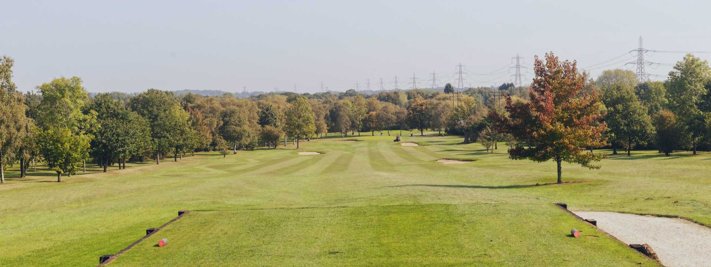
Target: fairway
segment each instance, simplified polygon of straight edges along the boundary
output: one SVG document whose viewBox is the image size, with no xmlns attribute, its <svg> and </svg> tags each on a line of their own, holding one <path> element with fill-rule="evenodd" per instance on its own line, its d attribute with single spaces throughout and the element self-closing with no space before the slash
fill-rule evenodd
<svg viewBox="0 0 711 267">
<path fill-rule="evenodd" d="M 614 156 L 601 161 L 602 169 L 593 170 L 566 164 L 563 170 L 565 184 L 555 185 L 555 164 L 509 160 L 502 143 L 496 153 L 489 154 L 478 144 L 462 144 L 459 137 L 407 137 L 402 141 L 415 143 L 419 146 L 402 146 L 387 136 L 364 136 L 356 139 L 328 138 L 302 142 L 299 151 L 292 146 L 273 150 L 242 151 L 224 158 L 217 153 L 200 153 L 177 162 L 165 162 L 158 166 L 147 164 L 105 174 L 95 173 L 71 177 L 62 183 L 54 183 L 52 174 L 12 180 L 0 189 L 0 266 L 36 265 L 92 266 L 97 264 L 99 255 L 115 253 L 142 236 L 146 228 L 156 227 L 176 216 L 177 210 L 191 210 L 188 214 L 118 258 L 110 265 L 125 266 L 267 265 L 272 266 L 317 265 L 481 265 L 583 265 L 592 266 L 653 265 L 657 264 L 554 206 L 553 202 L 565 202 L 574 209 L 683 216 L 711 226 L 711 163 L 711 155 L 706 152 L 694 157 L 682 152 L 666 158 L 652 151 L 634 152 L 632 157 Z M 578 239 L 567 237 L 571 228 L 583 230 L 583 237 Z M 163 237 L 170 239 L 168 247 L 153 247 Z M 462 164 L 441 164 L 440 159 L 467 161 Z M 319 152 L 303 157 L 297 152 Z"/>
</svg>

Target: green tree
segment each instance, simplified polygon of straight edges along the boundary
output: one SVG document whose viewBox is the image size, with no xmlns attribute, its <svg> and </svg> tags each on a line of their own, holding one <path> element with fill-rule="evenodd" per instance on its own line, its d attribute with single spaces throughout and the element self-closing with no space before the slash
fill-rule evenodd
<svg viewBox="0 0 711 267">
<path fill-rule="evenodd" d="M 351 123 L 350 114 L 352 106 L 352 102 L 346 99 L 339 101 L 333 106 L 329 112 L 329 120 L 331 123 L 329 126 L 329 130 L 334 132 L 338 132 L 342 134 L 342 136 L 346 136 L 348 132 L 351 127 Z"/>
<path fill-rule="evenodd" d="M 381 107 L 377 114 L 377 119 L 383 129 L 387 130 L 388 136 L 390 136 L 390 131 L 398 128 L 397 119 L 397 112 L 401 108 L 389 102 L 383 102 Z"/>
<path fill-rule="evenodd" d="M 37 122 L 41 130 L 38 140 L 41 152 L 49 167 L 54 169 L 57 174 L 57 181 L 61 183 L 61 175 L 66 173 L 70 176 L 75 173 L 79 163 L 84 163 L 89 154 L 90 142 L 93 137 L 89 131 L 98 127 L 95 112 L 84 110 L 89 101 L 88 95 L 84 89 L 81 80 L 77 77 L 59 78 L 38 87 L 42 94 L 42 99 L 38 107 Z"/>
<path fill-rule="evenodd" d="M 494 145 L 497 141 L 497 137 L 498 133 L 489 126 L 486 126 L 480 133 L 478 137 L 478 141 L 485 147 L 486 151 L 486 152 L 490 152 L 490 150 L 492 154 L 494 151 L 493 149 Z"/>
<path fill-rule="evenodd" d="M 636 92 L 637 96 L 644 106 L 647 108 L 649 116 L 652 117 L 657 114 L 668 105 L 668 101 L 666 97 L 666 88 L 663 82 L 656 81 L 640 83 L 636 88 Z"/>
<path fill-rule="evenodd" d="M 123 103 L 109 94 L 98 94 L 90 107 L 98 113 L 97 120 L 101 126 L 95 133 L 95 137 L 91 144 L 91 155 L 98 164 L 103 167 L 103 171 L 106 172 L 109 165 L 117 162 L 119 169 L 123 169 L 127 160 L 134 156 L 139 156 L 151 150 L 150 127 L 148 121 L 137 113 L 126 109 Z"/>
<path fill-rule="evenodd" d="M 444 93 L 446 94 L 450 94 L 454 93 L 454 89 L 452 85 L 449 83 L 447 83 L 444 88 Z"/>
<path fill-rule="evenodd" d="M 635 93 L 632 83 L 628 80 L 636 75 L 632 72 L 628 71 L 615 70 L 612 73 L 619 76 L 628 77 L 628 79 L 608 79 L 611 75 L 611 71 L 605 71 L 598 81 L 600 87 L 603 95 L 602 99 L 607 111 L 605 118 L 609 131 L 608 138 L 613 148 L 613 154 L 617 154 L 617 144 L 625 146 L 628 156 L 631 155 L 631 149 L 636 145 L 644 145 L 654 134 L 654 128 L 645 106 L 640 102 Z"/>
<path fill-rule="evenodd" d="M 365 98 L 359 94 L 354 96 L 352 102 L 350 113 L 350 117 L 351 123 L 350 123 L 352 135 L 355 135 L 355 132 L 358 132 L 359 136 L 364 123 L 367 116 L 368 111 L 367 102 Z"/>
<path fill-rule="evenodd" d="M 47 162 L 49 167 L 53 169 L 57 174 L 57 182 L 61 182 L 61 175 L 67 173 L 69 176 L 76 171 L 78 163 L 86 159 L 90 147 L 89 143 L 91 139 L 88 135 L 75 135 L 69 128 L 53 127 L 44 130 L 40 136 L 39 143 L 42 151 L 43 157 Z"/>
<path fill-rule="evenodd" d="M 182 108 L 177 100 L 171 92 L 167 92 L 154 89 L 150 89 L 132 98 L 129 102 L 129 107 L 148 121 L 150 126 L 151 140 L 157 165 L 162 157 L 168 153 L 173 152 L 175 161 L 177 161 L 178 154 L 184 149 L 188 148 L 194 137 L 194 133 L 190 127 L 189 120 L 189 114 Z"/>
<path fill-rule="evenodd" d="M 268 125 L 263 127 L 262 128 L 260 134 L 260 139 L 266 146 L 275 148 L 276 150 L 279 141 L 282 135 L 283 135 L 282 131 L 275 127 Z"/>
<path fill-rule="evenodd" d="M 655 115 L 654 123 L 656 131 L 656 143 L 660 151 L 669 156 L 673 151 L 681 145 L 683 138 L 682 128 L 677 119 L 675 114 L 669 110 L 662 109 L 656 117 Z"/>
<path fill-rule="evenodd" d="M 407 109 L 407 121 L 411 128 L 418 129 L 423 137 L 424 134 L 424 129 L 428 128 L 430 124 L 430 119 L 431 115 L 429 102 L 420 96 L 416 96 L 410 103 Z"/>
<path fill-rule="evenodd" d="M 286 134 L 296 139 L 297 149 L 299 148 L 299 140 L 314 135 L 316 130 L 314 114 L 312 111 L 311 106 L 306 98 L 302 97 L 297 97 L 291 107 L 286 111 L 286 121 L 285 130 Z"/>
<path fill-rule="evenodd" d="M 0 183 L 4 183 L 5 179 L 5 173 L 4 175 L 5 166 L 14 163 L 18 156 L 16 153 L 22 146 L 26 132 L 24 130 L 27 124 L 27 119 L 22 94 L 16 91 L 16 87 L 12 79 L 12 69 L 14 62 L 10 57 L 2 57 L 0 60 Z"/>
<path fill-rule="evenodd" d="M 530 102 L 515 102 L 508 96 L 506 110 L 509 114 L 509 118 L 504 120 L 509 132 L 517 141 L 513 148 L 509 149 L 509 154 L 512 159 L 529 159 L 539 162 L 554 160 L 557 166 L 557 183 L 562 183 L 562 161 L 575 163 L 591 168 L 600 167 L 591 165 L 591 162 L 600 160 L 601 156 L 585 151 L 589 147 L 596 147 L 604 144 L 603 132 L 607 129 L 603 121 L 604 107 L 594 90 L 583 90 L 586 86 L 586 75 L 578 72 L 575 62 L 561 61 L 554 54 L 548 53 L 545 58 L 545 62 L 536 56 L 534 66 L 535 77 L 529 91 Z"/>
<path fill-rule="evenodd" d="M 711 77 L 711 71 L 707 62 L 689 54 L 685 56 L 683 60 L 677 63 L 669 74 L 667 93 L 668 93 L 669 107 L 675 114 L 683 126 L 683 130 L 691 144 L 693 154 L 697 155 L 697 147 L 707 131 L 707 126 L 705 122 L 705 115 L 701 108 L 703 102 L 703 98 L 708 92 L 705 86 Z"/>
</svg>

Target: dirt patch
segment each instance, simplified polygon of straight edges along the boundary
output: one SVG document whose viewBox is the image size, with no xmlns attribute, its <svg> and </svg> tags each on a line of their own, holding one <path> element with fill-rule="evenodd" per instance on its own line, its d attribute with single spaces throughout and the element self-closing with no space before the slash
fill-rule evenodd
<svg viewBox="0 0 711 267">
<path fill-rule="evenodd" d="M 449 165 L 464 164 L 472 162 L 472 160 L 466 160 L 448 159 L 440 159 L 436 162 L 446 165 Z"/>
<path fill-rule="evenodd" d="M 319 155 L 322 153 L 316 152 L 298 152 L 298 155 Z"/>
<path fill-rule="evenodd" d="M 683 219 L 658 217 L 610 212 L 592 212 L 574 211 L 574 213 L 583 218 L 596 220 L 598 228 L 629 244 L 648 244 L 656 253 L 661 263 L 666 266 L 708 266 L 711 261 L 711 228 L 706 227 Z"/>
<path fill-rule="evenodd" d="M 420 146 L 416 143 L 408 142 L 405 142 L 401 143 L 401 146 L 408 147 L 415 147 Z"/>
</svg>

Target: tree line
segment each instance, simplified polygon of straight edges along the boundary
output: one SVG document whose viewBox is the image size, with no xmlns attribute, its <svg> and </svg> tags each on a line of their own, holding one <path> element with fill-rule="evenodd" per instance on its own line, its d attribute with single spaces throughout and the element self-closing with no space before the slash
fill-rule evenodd
<svg viewBox="0 0 711 267">
<path fill-rule="evenodd" d="M 0 62 L 0 182 L 4 182 L 4 171 L 7 165 L 18 164 L 22 178 L 34 161 L 41 161 L 57 173 L 57 179 L 74 174 L 89 161 L 103 167 L 116 166 L 121 170 L 128 161 L 162 160 L 170 157 L 175 161 L 195 151 L 219 151 L 224 155 L 257 148 L 274 148 L 293 140 L 298 148 L 301 141 L 334 133 L 346 136 L 368 132 L 372 135 L 401 134 L 403 130 L 422 135 L 427 130 L 464 137 L 464 143 L 479 142 L 490 152 L 501 142 L 506 142 L 512 159 L 526 158 L 538 161 L 575 162 L 591 167 L 600 156 L 590 152 L 596 148 L 610 147 L 616 155 L 619 148 L 629 152 L 635 148 L 656 149 L 667 155 L 678 149 L 698 150 L 708 148 L 711 141 L 711 72 L 708 63 L 689 54 L 677 63 L 665 82 L 639 82 L 632 71 L 607 70 L 594 81 L 577 70 L 575 62 L 561 61 L 551 53 L 534 64 L 536 75 L 529 87 L 523 88 L 507 83 L 495 88 L 470 88 L 459 92 L 447 83 L 443 91 L 422 89 L 385 91 L 367 96 L 353 90 L 340 93 L 326 92 L 310 94 L 282 93 L 267 93 L 243 99 L 227 94 L 216 98 L 192 94 L 177 96 L 171 92 L 151 89 L 138 94 L 100 93 L 90 97 L 78 77 L 58 78 L 38 86 L 36 91 L 20 93 L 12 80 L 13 59 L 4 56 Z"/>
</svg>

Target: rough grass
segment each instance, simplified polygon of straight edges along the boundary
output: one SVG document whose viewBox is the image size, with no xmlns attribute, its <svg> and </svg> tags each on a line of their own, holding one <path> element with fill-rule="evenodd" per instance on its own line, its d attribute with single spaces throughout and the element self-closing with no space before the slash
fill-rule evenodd
<svg viewBox="0 0 711 267">
<path fill-rule="evenodd" d="M 113 264 L 138 266 L 155 265 L 403 265 L 426 264 L 483 265 L 607 265 L 656 264 L 576 220 L 550 204 L 561 200 L 576 209 L 614 211 L 683 216 L 711 226 L 711 154 L 690 156 L 686 152 L 667 158 L 652 152 L 634 152 L 632 157 L 616 156 L 605 159 L 599 171 L 564 164 L 564 185 L 555 185 L 555 164 L 508 160 L 502 144 L 492 155 L 476 144 L 463 145 L 455 137 L 405 137 L 403 141 L 413 141 L 423 145 L 416 147 L 402 147 L 387 136 L 364 136 L 361 142 L 343 142 L 338 137 L 301 143 L 303 151 L 322 151 L 326 154 L 308 157 L 298 156 L 293 148 L 244 152 L 224 158 L 217 154 L 198 154 L 176 163 L 166 161 L 157 166 L 149 164 L 101 175 L 96 168 L 89 174 L 71 177 L 61 184 L 54 183 L 51 173 L 41 172 L 24 179 L 12 178 L 0 188 L 0 265 L 91 266 L 98 263 L 98 255 L 114 253 L 142 236 L 146 228 L 158 226 L 174 217 L 180 208 L 194 211 L 121 257 Z M 477 161 L 462 165 L 442 165 L 435 161 L 441 158 L 472 159 Z M 568 231 L 575 227 L 584 230 L 584 239 L 567 238 Z M 165 248 L 151 247 L 158 238 L 168 237 L 171 243 Z"/>
</svg>

